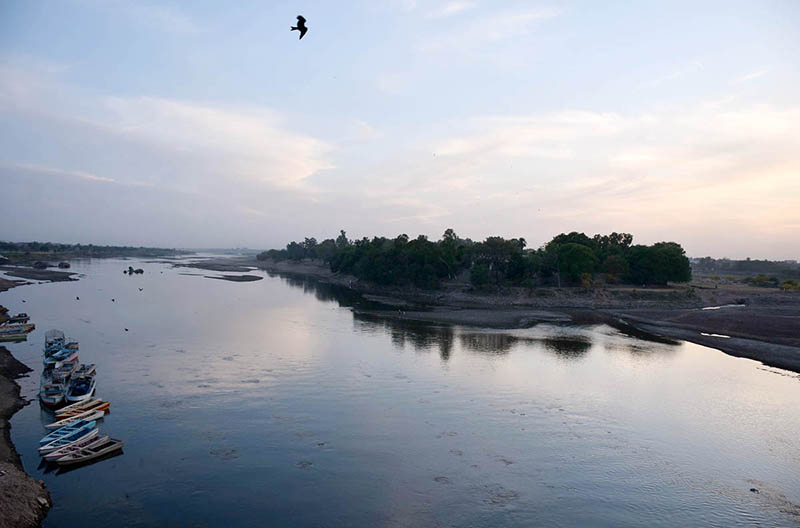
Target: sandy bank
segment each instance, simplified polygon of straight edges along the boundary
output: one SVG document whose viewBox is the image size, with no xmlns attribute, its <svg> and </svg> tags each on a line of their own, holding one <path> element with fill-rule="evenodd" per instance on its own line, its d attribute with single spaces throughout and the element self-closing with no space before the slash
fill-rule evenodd
<svg viewBox="0 0 800 528">
<path fill-rule="evenodd" d="M 54 282 L 79 280 L 74 278 L 75 272 L 67 272 L 48 269 L 37 269 L 28 267 L 14 266 L 0 266 L 0 268 L 6 275 L 25 279 L 47 281 Z"/>
</svg>

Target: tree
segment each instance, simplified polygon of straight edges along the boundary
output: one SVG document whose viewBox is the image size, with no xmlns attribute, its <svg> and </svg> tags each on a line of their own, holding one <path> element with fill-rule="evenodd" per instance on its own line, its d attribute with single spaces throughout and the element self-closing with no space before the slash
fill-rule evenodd
<svg viewBox="0 0 800 528">
<path fill-rule="evenodd" d="M 585 245 L 577 243 L 567 243 L 558 247 L 557 251 L 560 271 L 565 274 L 568 279 L 574 282 L 578 281 L 584 273 L 592 274 L 597 264 L 597 258 L 591 248 Z"/>
<path fill-rule="evenodd" d="M 487 265 L 483 264 L 477 264 L 473 266 L 470 275 L 470 280 L 473 285 L 479 287 L 484 285 L 489 282 L 489 269 Z"/>
</svg>

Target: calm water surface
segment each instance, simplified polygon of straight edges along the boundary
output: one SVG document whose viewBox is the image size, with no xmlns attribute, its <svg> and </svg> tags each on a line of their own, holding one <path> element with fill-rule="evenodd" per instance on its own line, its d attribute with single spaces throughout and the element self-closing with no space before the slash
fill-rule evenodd
<svg viewBox="0 0 800 528">
<path fill-rule="evenodd" d="M 112 411 L 100 431 L 125 441 L 124 454 L 64 474 L 39 465 L 36 448 L 53 416 L 33 402 L 12 419 L 12 437 L 30 474 L 45 480 L 55 502 L 44 526 L 327 526 L 800 526 L 800 378 L 694 344 L 662 345 L 627 337 L 606 326 L 571 328 L 544 326 L 512 332 L 393 323 L 354 315 L 352 296 L 307 282 L 267 276 L 260 282 L 236 283 L 201 277 L 214 273 L 137 261 L 74 262 L 81 281 L 20 287 L 0 295 L 0 303 L 30 313 L 38 327 L 27 342 L 8 347 L 35 371 L 21 382 L 25 396 L 36 398 L 44 330 L 58 327 L 81 342 L 80 360 L 98 364 L 98 395 L 112 401 Z M 131 277 L 121 274 L 130 263 L 147 273 Z"/>
</svg>

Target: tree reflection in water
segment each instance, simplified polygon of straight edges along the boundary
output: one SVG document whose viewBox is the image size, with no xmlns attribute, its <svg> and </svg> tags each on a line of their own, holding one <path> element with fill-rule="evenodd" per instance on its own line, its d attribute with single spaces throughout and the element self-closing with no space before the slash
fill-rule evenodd
<svg viewBox="0 0 800 528">
<path fill-rule="evenodd" d="M 357 331 L 365 333 L 389 334 L 394 345 L 399 348 L 404 348 L 409 344 L 417 353 L 438 349 L 441 359 L 446 362 L 452 355 L 456 337 L 463 350 L 487 355 L 500 356 L 506 355 L 515 347 L 521 345 L 535 347 L 565 359 L 576 360 L 587 354 L 593 345 L 588 336 L 528 337 L 492 331 L 477 331 L 470 329 L 461 329 L 452 326 L 395 319 L 391 316 L 396 309 L 364 298 L 357 292 L 346 287 L 322 283 L 306 277 L 270 272 L 269 277 L 278 277 L 288 285 L 297 288 L 323 302 L 336 303 L 342 307 L 354 307 L 372 310 L 369 314 L 353 311 L 354 325 Z M 382 317 L 378 312 L 382 309 L 386 311 L 388 317 Z"/>
</svg>

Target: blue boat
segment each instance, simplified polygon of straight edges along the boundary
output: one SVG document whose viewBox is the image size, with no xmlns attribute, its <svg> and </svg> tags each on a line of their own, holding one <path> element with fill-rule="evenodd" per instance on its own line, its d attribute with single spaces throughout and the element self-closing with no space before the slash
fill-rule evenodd
<svg viewBox="0 0 800 528">
<path fill-rule="evenodd" d="M 90 429 L 95 427 L 96 423 L 95 421 L 80 420 L 80 421 L 74 423 L 55 430 L 44 437 L 40 441 L 40 445 L 45 445 L 62 438 L 67 437 L 77 432 Z"/>
<path fill-rule="evenodd" d="M 77 360 L 78 356 L 78 348 L 67 348 L 65 347 L 49 355 L 46 353 L 43 359 L 43 362 L 45 366 L 55 365 L 62 362 Z"/>
<path fill-rule="evenodd" d="M 44 351 L 45 355 L 61 350 L 66 343 L 64 333 L 60 330 L 52 329 L 45 332 L 45 342 Z"/>
<path fill-rule="evenodd" d="M 99 432 L 97 428 L 90 429 L 82 429 L 70 435 L 54 441 L 39 448 L 39 453 L 43 456 L 53 451 L 72 445 L 77 444 L 86 440 L 97 436 Z"/>
<path fill-rule="evenodd" d="M 55 407 L 62 403 L 63 403 L 66 393 L 66 387 L 61 383 L 45 383 L 40 390 L 39 397 L 43 404 L 51 407 Z"/>
</svg>

